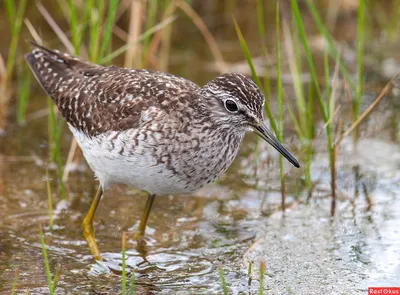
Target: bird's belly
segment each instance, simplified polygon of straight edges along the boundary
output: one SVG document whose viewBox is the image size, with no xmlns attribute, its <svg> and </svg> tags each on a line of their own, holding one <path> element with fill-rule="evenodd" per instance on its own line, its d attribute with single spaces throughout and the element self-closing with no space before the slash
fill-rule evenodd
<svg viewBox="0 0 400 295">
<path fill-rule="evenodd" d="M 160 161 L 153 149 L 140 147 L 140 141 L 138 146 L 130 147 L 134 134 L 127 133 L 122 135 L 118 132 L 89 137 L 82 132 L 70 126 L 70 128 L 83 152 L 85 158 L 102 186 L 105 187 L 113 183 L 120 183 L 127 184 L 154 194 L 162 195 L 167 194 L 182 194 L 192 192 L 204 185 L 209 179 L 188 179 L 187 175 L 179 173 L 177 169 L 171 169 L 171 165 L 160 162 Z"/>
<path fill-rule="evenodd" d="M 188 193 L 194 190 L 190 189 L 185 189 L 181 179 L 170 171 L 163 165 L 156 165 L 153 157 L 147 155 L 129 156 L 125 156 L 115 155 L 115 157 L 97 157 L 85 154 L 85 157 L 92 168 L 95 172 L 96 176 L 105 187 L 113 183 L 120 183 L 127 184 L 154 194 L 162 195 L 167 194 L 177 194 Z"/>
</svg>

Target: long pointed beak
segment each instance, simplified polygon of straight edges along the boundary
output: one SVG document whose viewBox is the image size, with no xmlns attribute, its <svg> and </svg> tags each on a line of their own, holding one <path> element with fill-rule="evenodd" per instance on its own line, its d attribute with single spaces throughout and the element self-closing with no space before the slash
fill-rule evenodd
<svg viewBox="0 0 400 295">
<path fill-rule="evenodd" d="M 256 125 L 252 126 L 254 130 L 255 133 L 259 135 L 259 136 L 270 144 L 277 150 L 294 166 L 298 168 L 300 167 L 299 163 L 298 162 L 291 154 L 288 150 L 281 145 L 281 144 L 273 134 L 265 125 L 262 121 Z"/>
</svg>

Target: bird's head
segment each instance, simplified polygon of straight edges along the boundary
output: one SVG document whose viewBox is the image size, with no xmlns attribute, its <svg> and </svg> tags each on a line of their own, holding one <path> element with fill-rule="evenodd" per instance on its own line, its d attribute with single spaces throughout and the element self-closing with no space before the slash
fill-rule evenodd
<svg viewBox="0 0 400 295">
<path fill-rule="evenodd" d="M 236 131 L 244 132 L 248 130 L 252 130 L 276 149 L 292 164 L 296 167 L 300 167 L 298 162 L 279 142 L 270 130 L 265 126 L 263 114 L 265 100 L 262 93 L 255 83 L 250 79 L 241 74 L 235 73 L 228 73 L 216 77 L 201 88 L 200 92 L 201 96 L 207 99 L 208 106 L 211 110 L 213 118 L 220 124 L 227 128 L 235 128 Z"/>
</svg>

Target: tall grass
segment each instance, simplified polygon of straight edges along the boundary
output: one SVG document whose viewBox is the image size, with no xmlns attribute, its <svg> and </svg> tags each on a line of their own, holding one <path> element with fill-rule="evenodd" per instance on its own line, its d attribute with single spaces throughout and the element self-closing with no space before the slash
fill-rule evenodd
<svg viewBox="0 0 400 295">
<path fill-rule="evenodd" d="M 341 74 L 348 84 L 353 91 L 355 90 L 354 84 L 352 80 L 349 72 L 346 68 L 343 63 L 339 58 L 339 53 L 332 39 L 317 10 L 313 1 L 311 0 L 304 0 L 311 14 L 314 21 L 319 32 L 324 38 L 326 42 L 326 46 L 328 47 L 329 54 L 333 60 L 338 61 Z M 300 18 L 300 12 L 299 15 Z M 298 6 L 297 9 L 298 11 Z"/>
<path fill-rule="evenodd" d="M 263 90 L 263 85 L 262 87 L 261 81 L 256 71 L 253 63 L 252 58 L 245 40 L 239 27 L 235 19 L 233 19 L 236 32 L 242 49 L 243 53 L 251 71 L 252 77 L 254 81 L 261 90 Z M 271 125 L 271 127 L 275 134 L 279 133 L 278 132 L 278 128 L 275 120 L 272 114 L 272 112 L 268 103 L 265 103 L 264 107 L 265 107 L 266 112 Z"/>
<path fill-rule="evenodd" d="M 11 92 L 8 88 L 9 82 L 12 77 L 15 67 L 16 62 L 18 45 L 20 37 L 23 18 L 25 11 L 27 0 L 20 0 L 17 8 L 15 1 L 11 0 L 5 0 L 4 3 L 7 17 L 8 17 L 10 28 L 11 41 L 8 50 L 8 55 L 7 59 L 5 63 L 5 67 L 4 72 L 2 71 L 0 78 L 0 130 L 4 128 L 6 123 L 6 119 L 8 107 L 11 96 Z"/>
<path fill-rule="evenodd" d="M 334 145 L 332 133 L 332 123 L 329 116 L 331 113 L 330 102 L 329 87 L 330 83 L 329 64 L 327 55 L 326 53 L 324 68 L 325 66 L 326 87 L 325 100 L 320 87 L 315 66 L 307 40 L 298 5 L 296 0 L 291 0 L 291 7 L 294 21 L 298 29 L 299 35 L 303 48 L 307 62 L 311 75 L 312 80 L 316 91 L 316 98 L 323 121 L 325 125 L 326 134 L 327 140 L 327 146 L 329 153 L 329 163 L 331 175 L 332 201 L 333 205 L 336 198 L 336 192 L 335 185 L 336 181 L 335 176 L 335 158 L 333 154 L 334 149 Z M 331 209 L 331 212 L 334 213 L 334 210 Z M 338 57 L 336 60 L 340 60 Z"/>
<path fill-rule="evenodd" d="M 270 107 L 270 83 L 268 75 L 268 71 L 266 71 L 266 76 L 264 79 L 264 84 L 262 84 L 255 69 L 248 47 L 240 29 L 235 19 L 234 18 L 234 23 L 238 38 L 243 52 L 251 71 L 253 80 L 262 91 L 267 100 L 264 107 L 272 129 L 276 135 L 278 140 L 282 143 L 283 137 L 283 97 L 281 75 L 280 36 L 280 28 L 279 5 L 277 1 L 276 12 L 276 46 L 275 50 L 277 81 L 277 96 L 278 116 L 278 120 L 275 120 Z M 283 156 L 279 154 L 279 171 L 280 179 L 281 201 L 281 206 L 282 210 L 285 210 L 286 204 L 285 176 L 283 162 Z M 263 4 L 261 1 L 257 1 L 257 4 L 258 30 L 261 40 L 263 40 L 265 32 L 264 21 L 263 17 L 264 13 Z M 262 51 L 266 58 L 267 53 L 266 46 L 264 43 Z"/>
<path fill-rule="evenodd" d="M 294 22 L 292 22 L 291 29 L 286 21 L 283 24 L 283 30 L 287 59 L 293 82 L 293 88 L 295 96 L 295 103 L 293 108 L 289 102 L 287 105 L 291 120 L 295 129 L 301 144 L 301 152 L 305 155 L 304 160 L 304 170 L 305 186 L 308 192 L 307 200 L 310 198 L 312 191 L 311 168 L 312 155 L 313 123 L 313 89 L 311 83 L 308 87 L 307 100 L 301 76 L 301 45 L 299 42 L 299 34 L 296 26 Z"/>
<path fill-rule="evenodd" d="M 7 14 L 9 21 L 11 29 L 11 40 L 8 52 L 7 64 L 6 65 L 7 75 L 5 78 L 7 81 L 11 77 L 14 70 L 15 61 L 16 61 L 17 48 L 20 37 L 22 23 L 26 5 L 27 0 L 20 0 L 19 3 L 18 8 L 15 7 L 15 1 L 11 0 L 5 0 L 4 3 L 6 7 Z"/>
</svg>

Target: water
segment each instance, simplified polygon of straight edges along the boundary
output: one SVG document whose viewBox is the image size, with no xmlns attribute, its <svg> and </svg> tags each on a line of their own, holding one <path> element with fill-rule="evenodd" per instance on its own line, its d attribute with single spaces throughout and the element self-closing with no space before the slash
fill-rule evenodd
<svg viewBox="0 0 400 295">
<path fill-rule="evenodd" d="M 329 199 L 322 184 L 309 205 L 297 203 L 295 191 L 289 192 L 289 208 L 285 214 L 279 211 L 280 193 L 272 190 L 279 185 L 273 182 L 262 183 L 263 176 L 276 173 L 251 159 L 252 155 L 248 153 L 254 137 L 249 136 L 241 156 L 221 182 L 201 190 L 197 196 L 185 197 L 175 196 L 157 198 L 149 221 L 145 246 L 138 246 L 131 236 L 145 203 L 144 195 L 128 187 L 118 186 L 108 190 L 97 211 L 95 221 L 96 237 L 106 265 L 115 272 L 108 274 L 94 263 L 81 233 L 80 225 L 96 188 L 89 169 L 73 173 L 68 192 L 69 201 L 62 201 L 55 192 L 54 228 L 52 232 L 48 227 L 45 165 L 32 161 L 18 161 L 17 156 L 3 156 L 1 168 L 2 180 L 0 184 L 1 210 L 3 214 L 0 224 L 1 290 L 0 294 L 9 294 L 15 269 L 19 269 L 18 290 L 23 293 L 29 289 L 32 294 L 46 294 L 46 280 L 39 239 L 39 222 L 43 223 L 48 254 L 53 274 L 57 266 L 61 268 L 57 294 L 83 294 L 93 292 L 112 294 L 120 292 L 121 242 L 122 231 L 127 231 L 127 268 L 134 272 L 137 284 L 137 294 L 202 294 L 217 294 L 221 292 L 218 270 L 221 266 L 233 293 L 256 291 L 258 287 L 258 265 L 263 260 L 266 266 L 265 289 L 274 294 L 291 294 L 308 290 L 312 295 L 327 292 L 331 294 L 365 294 L 368 286 L 400 284 L 400 238 L 398 226 L 400 221 L 399 146 L 378 138 L 360 139 L 357 155 L 353 154 L 350 140 L 344 141 L 342 155 L 339 159 L 339 202 L 336 217 L 331 219 L 329 212 Z M 258 189 L 250 184 L 239 186 L 227 183 L 229 179 L 236 177 L 246 182 L 247 170 L 257 170 Z M 320 182 L 327 173 L 325 155 L 321 152 L 312 166 Z M 248 262 L 253 264 L 252 280 L 249 287 Z M 262 145 L 261 160 L 272 150 Z M 31 138 L 26 137 L 18 144 L 24 147 Z M 380 150 L 378 159 L 375 151 Z"/>
<path fill-rule="evenodd" d="M 145 194 L 129 187 L 116 185 L 107 191 L 96 212 L 95 225 L 96 238 L 107 268 L 94 262 L 82 235 L 80 226 L 89 206 L 97 185 L 83 161 L 71 175 L 67 186 L 68 200 L 62 200 L 57 186 L 55 167 L 48 166 L 54 204 L 54 228 L 50 231 L 46 192 L 47 117 L 28 117 L 28 125 L 19 128 L 11 117 L 6 136 L 0 138 L 0 293 L 9 295 L 16 269 L 20 270 L 17 285 L 17 294 L 48 294 L 39 235 L 39 224 L 42 224 L 52 273 L 61 268 L 56 294 L 119 294 L 121 289 L 121 239 L 123 231 L 127 232 L 127 265 L 129 276 L 134 273 L 136 280 L 136 294 L 221 294 L 222 290 L 218 270 L 222 267 L 231 294 L 257 294 L 259 286 L 259 264 L 265 262 L 264 294 L 366 294 L 368 286 L 400 286 L 400 186 L 399 106 L 396 94 L 384 99 L 363 125 L 360 140 L 355 151 L 349 137 L 341 144 L 337 164 L 338 205 L 335 217 L 330 216 L 330 180 L 324 136 L 319 136 L 315 142 L 315 155 L 312 167 L 314 190 L 309 204 L 304 203 L 308 193 L 303 190 L 302 172 L 285 163 L 288 210 L 283 215 L 280 209 L 279 172 L 277 168 L 277 152 L 261 141 L 259 151 L 255 150 L 256 136 L 247 136 L 238 158 L 217 184 L 212 184 L 192 196 L 157 197 L 149 220 L 145 245 L 138 245 L 132 236 L 145 204 Z M 385 79 L 381 76 L 380 67 L 387 63 L 380 56 L 391 56 L 395 50 L 387 46 L 385 53 L 371 54 L 375 50 L 366 51 L 374 66 L 366 69 L 366 91 L 363 108 L 370 104 Z M 207 71 L 191 71 L 188 65 L 188 53 L 183 53 L 179 45 L 172 49 L 171 71 L 202 83 L 215 74 Z M 228 39 L 223 47 L 225 54 L 243 60 L 235 35 L 227 33 Z M 222 29 L 228 22 L 227 18 L 210 14 L 208 20 L 214 34 L 225 34 Z M 287 117 L 285 143 L 300 157 L 293 128 Z M 44 109 L 46 103 L 42 92 L 36 89 L 28 114 Z M 207 59 L 203 41 L 193 36 L 196 57 Z M 67 155 L 71 134 L 65 130 L 62 137 L 62 154 Z M 354 30 L 355 22 L 341 22 L 339 34 Z M 250 47 L 257 43 L 254 30 L 244 28 Z M 181 34 L 188 35 L 193 33 L 186 19 L 176 25 L 182 29 Z M 341 98 L 337 103 L 343 105 L 342 112 L 346 112 L 346 98 Z M 248 28 L 255 28 L 255 17 L 248 21 Z M 200 69 L 207 67 L 206 62 L 197 60 Z M 248 266 L 252 263 L 252 273 L 248 275 Z M 250 11 L 247 5 L 242 11 Z M 322 125 L 316 121 L 316 129 Z M 351 59 L 351 54 L 343 57 Z"/>
</svg>

